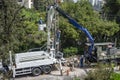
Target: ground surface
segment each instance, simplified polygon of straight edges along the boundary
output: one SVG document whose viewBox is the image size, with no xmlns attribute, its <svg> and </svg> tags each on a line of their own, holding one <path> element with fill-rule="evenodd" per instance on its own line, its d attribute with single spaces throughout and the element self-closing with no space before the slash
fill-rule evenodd
<svg viewBox="0 0 120 80">
<path fill-rule="evenodd" d="M 74 80 L 72 78 L 76 76 L 78 77 L 78 76 L 82 79 L 85 75 L 86 77 L 86 69 L 74 68 L 74 70 L 73 71 L 69 71 L 69 67 L 63 67 L 63 76 L 60 76 L 60 71 L 56 70 L 51 72 L 51 74 L 45 74 L 37 76 L 34 77 L 30 75 L 20 76 L 15 78 L 15 80 Z M 69 72 L 69 74 L 67 74 L 67 69 Z"/>
</svg>

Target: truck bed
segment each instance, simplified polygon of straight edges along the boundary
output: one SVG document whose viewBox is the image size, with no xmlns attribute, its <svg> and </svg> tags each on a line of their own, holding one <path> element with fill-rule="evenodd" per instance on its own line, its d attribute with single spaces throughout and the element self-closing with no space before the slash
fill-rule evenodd
<svg viewBox="0 0 120 80">
<path fill-rule="evenodd" d="M 37 51 L 35 52 L 28 52 L 15 54 L 15 61 L 16 67 L 17 69 L 21 68 L 25 68 L 38 66 L 45 65 L 53 64 L 54 63 L 54 59 L 48 55 L 50 54 L 44 51 Z"/>
<path fill-rule="evenodd" d="M 118 48 L 117 53 L 112 54 L 108 55 L 98 55 L 98 60 L 102 60 L 111 59 L 119 59 L 120 57 L 120 48 L 119 50 Z M 105 54 L 106 54 L 106 51 L 101 52 Z"/>
</svg>

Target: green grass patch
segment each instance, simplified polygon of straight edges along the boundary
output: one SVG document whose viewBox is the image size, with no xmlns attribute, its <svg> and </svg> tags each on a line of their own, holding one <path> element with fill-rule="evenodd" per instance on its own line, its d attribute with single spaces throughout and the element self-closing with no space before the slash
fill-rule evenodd
<svg viewBox="0 0 120 80">
<path fill-rule="evenodd" d="M 111 77 L 111 80 L 120 80 L 120 73 L 113 73 Z"/>
</svg>

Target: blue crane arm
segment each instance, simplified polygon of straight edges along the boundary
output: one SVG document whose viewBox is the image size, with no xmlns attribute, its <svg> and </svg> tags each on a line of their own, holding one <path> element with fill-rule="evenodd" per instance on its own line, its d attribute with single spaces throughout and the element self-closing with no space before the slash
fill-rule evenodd
<svg viewBox="0 0 120 80">
<path fill-rule="evenodd" d="M 91 44 L 88 49 L 88 54 L 89 52 L 90 56 L 92 56 L 91 52 L 92 54 L 92 50 L 94 45 L 94 39 L 93 38 L 87 29 L 80 25 L 72 18 L 68 15 L 61 9 L 58 7 L 54 8 L 57 10 L 55 11 L 58 11 L 63 17 L 68 19 L 70 24 L 71 24 L 77 28 L 85 33 L 89 40 L 89 41 Z"/>
</svg>

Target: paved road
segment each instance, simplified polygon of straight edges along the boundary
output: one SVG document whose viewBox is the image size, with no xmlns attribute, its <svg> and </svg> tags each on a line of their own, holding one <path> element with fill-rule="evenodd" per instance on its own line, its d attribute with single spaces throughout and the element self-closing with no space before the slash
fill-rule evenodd
<svg viewBox="0 0 120 80">
<path fill-rule="evenodd" d="M 34 76 L 28 75 L 24 76 L 20 76 L 16 78 L 14 79 L 16 80 L 72 80 L 73 77 L 78 76 L 81 78 L 83 78 L 86 74 L 86 73 L 85 69 L 75 68 L 74 71 L 70 71 L 68 76 L 67 74 L 66 71 L 67 70 L 69 70 L 69 67 L 64 67 L 63 70 L 64 74 L 63 72 L 63 76 L 60 76 L 60 71 L 56 70 L 57 71 L 52 71 L 51 74 L 45 74 L 38 76 L 32 77 Z"/>
</svg>

